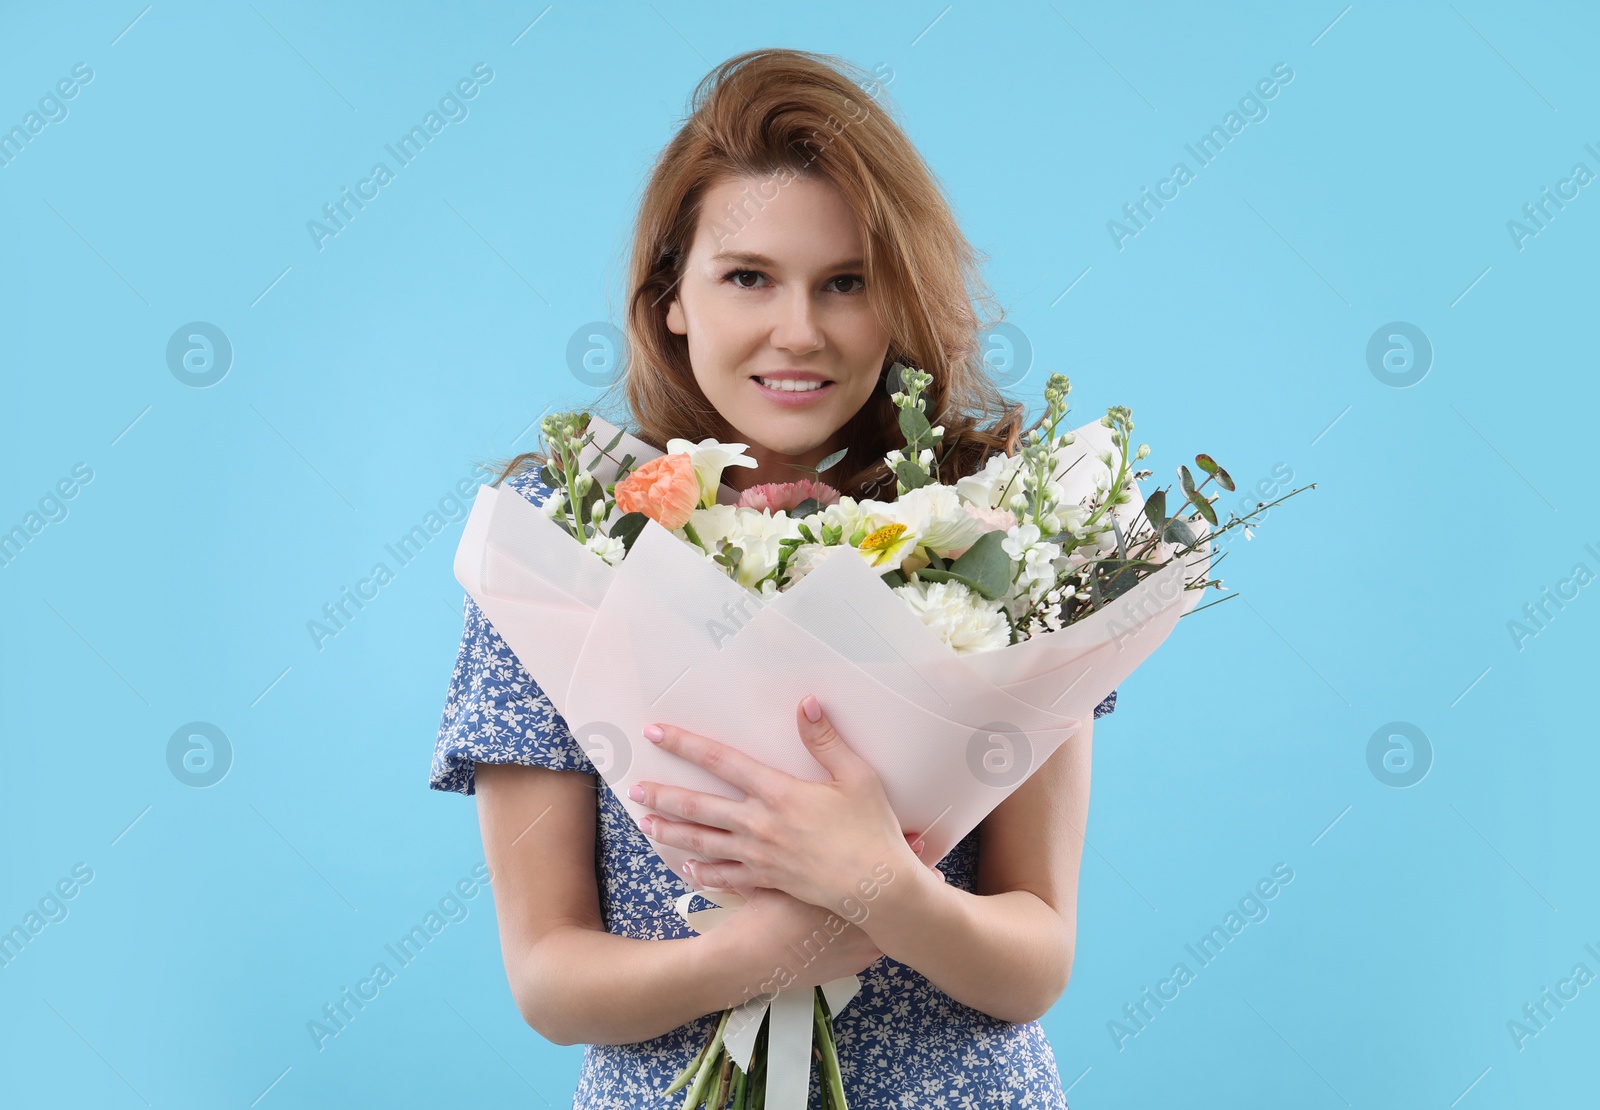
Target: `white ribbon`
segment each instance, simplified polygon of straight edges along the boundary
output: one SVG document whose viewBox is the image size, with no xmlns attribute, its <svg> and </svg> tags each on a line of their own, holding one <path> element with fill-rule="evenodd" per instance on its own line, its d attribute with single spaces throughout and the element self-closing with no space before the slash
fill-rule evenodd
<svg viewBox="0 0 1600 1110">
<path fill-rule="evenodd" d="M 757 996 L 733 1008 L 722 1041 L 732 1059 L 747 1073 L 751 1070 L 756 1039 L 764 1015 L 770 1014 L 767 1048 L 766 1105 L 770 1110 L 806 1110 L 814 1035 L 814 1012 L 813 987 L 782 989 L 772 998 Z M 726 921 L 747 903 L 744 897 L 731 890 L 696 890 L 678 897 L 674 905 L 680 917 L 702 935 Z M 837 1014 L 852 1000 L 862 985 L 859 976 L 852 974 L 821 984 L 831 1014 Z M 686 907 L 696 895 L 712 903 L 715 908 L 689 912 Z"/>
</svg>

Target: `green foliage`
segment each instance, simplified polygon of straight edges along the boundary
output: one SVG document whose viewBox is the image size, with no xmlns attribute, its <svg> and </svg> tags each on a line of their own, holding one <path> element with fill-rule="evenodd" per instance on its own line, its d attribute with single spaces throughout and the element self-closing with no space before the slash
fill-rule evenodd
<svg viewBox="0 0 1600 1110">
<path fill-rule="evenodd" d="M 920 579 L 931 581 L 959 581 L 990 601 L 997 599 L 1005 593 L 1010 583 L 1011 562 L 1002 545 L 1007 535 L 997 529 L 985 533 L 964 553 L 944 570 L 927 567 L 916 573 Z"/>
<path fill-rule="evenodd" d="M 609 531 L 610 536 L 623 542 L 626 550 L 630 552 L 633 544 L 649 519 L 644 513 L 635 511 L 624 514 L 612 522 Z"/>
</svg>

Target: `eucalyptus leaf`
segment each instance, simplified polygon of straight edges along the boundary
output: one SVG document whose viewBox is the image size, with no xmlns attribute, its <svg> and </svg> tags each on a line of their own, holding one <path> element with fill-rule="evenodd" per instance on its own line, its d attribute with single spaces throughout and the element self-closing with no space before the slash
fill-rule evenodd
<svg viewBox="0 0 1600 1110">
<path fill-rule="evenodd" d="M 880 575 L 881 579 L 892 588 L 905 585 L 907 584 L 907 580 L 899 568 L 894 568 Z"/>
<path fill-rule="evenodd" d="M 1219 522 L 1214 509 L 1204 495 L 1196 491 L 1190 491 L 1188 500 L 1208 523 L 1214 526 Z"/>
<path fill-rule="evenodd" d="M 1209 475 L 1214 475 L 1218 472 L 1219 468 L 1212 458 L 1208 455 L 1203 453 L 1195 456 L 1196 465 Z"/>
<path fill-rule="evenodd" d="M 1133 588 L 1138 583 L 1139 578 L 1132 565 L 1127 560 L 1109 559 L 1096 563 L 1095 578 L 1102 603 L 1108 603 Z"/>
<path fill-rule="evenodd" d="M 1225 490 L 1230 492 L 1234 491 L 1236 487 L 1228 472 L 1220 467 L 1218 467 L 1215 473 L 1215 477 L 1219 485 Z"/>
<path fill-rule="evenodd" d="M 1180 516 L 1174 516 L 1167 523 L 1162 534 L 1163 541 L 1184 546 L 1195 544 L 1197 538 L 1193 531 L 1185 521 Z"/>
<path fill-rule="evenodd" d="M 929 476 L 914 462 L 908 459 L 904 459 L 895 466 L 895 472 L 898 478 L 908 491 L 912 489 L 920 488 L 930 481 Z"/>
<path fill-rule="evenodd" d="M 826 456 L 815 468 L 818 474 L 831 468 L 844 458 L 848 452 L 848 448 L 843 448 Z"/>
<path fill-rule="evenodd" d="M 820 502 L 815 498 L 806 498 L 789 513 L 791 519 L 800 520 L 820 511 Z"/>
<path fill-rule="evenodd" d="M 985 533 L 945 570 L 928 568 L 919 572 L 919 577 L 933 581 L 959 580 L 987 599 L 994 600 L 1003 595 L 1010 584 L 1011 561 L 1002 546 L 1007 534 L 997 529 Z"/>
<path fill-rule="evenodd" d="M 1166 511 L 1166 490 L 1158 490 L 1149 496 L 1144 503 L 1143 510 L 1154 531 L 1160 532 L 1165 519 Z"/>
<path fill-rule="evenodd" d="M 1180 465 L 1179 470 L 1181 487 L 1186 497 L 1192 498 L 1196 491 L 1196 487 L 1191 473 L 1186 466 Z"/>
<path fill-rule="evenodd" d="M 931 434 L 931 425 L 925 413 L 909 406 L 900 409 L 898 419 L 899 427 L 908 444 L 918 443 Z"/>
<path fill-rule="evenodd" d="M 885 378 L 885 389 L 891 395 L 896 392 L 903 392 L 905 388 L 902 373 L 905 368 L 898 360 L 889 369 Z"/>
</svg>

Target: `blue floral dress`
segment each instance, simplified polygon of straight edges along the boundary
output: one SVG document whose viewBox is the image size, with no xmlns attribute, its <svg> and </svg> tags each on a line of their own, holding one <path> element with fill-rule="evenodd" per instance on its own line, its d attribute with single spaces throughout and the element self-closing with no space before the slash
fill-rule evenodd
<svg viewBox="0 0 1600 1110">
<path fill-rule="evenodd" d="M 610 934 L 642 939 L 675 939 L 696 935 L 674 910 L 674 900 L 690 889 L 662 862 L 612 791 L 601 784 L 596 770 L 552 704 L 470 597 L 465 600 L 465 628 L 448 690 L 428 782 L 432 789 L 474 794 L 474 763 L 509 763 L 596 774 L 597 826 L 595 867 L 603 921 Z M 869 1110 L 890 1106 L 957 1108 L 997 1106 L 1067 1110 L 1053 1051 L 1038 1021 L 1022 1024 L 1002 1021 L 952 999 L 911 968 L 884 955 L 861 973 L 862 989 L 833 1021 L 845 1092 L 852 1107 Z M 585 1046 L 573 1110 L 630 1110 L 678 1105 L 682 1093 L 668 1098 L 661 1093 L 708 1038 L 720 1015 L 714 1012 L 650 1040 L 630 1044 Z M 938 866 L 950 884 L 975 891 L 980 826 L 963 839 Z M 537 506 L 550 492 L 530 469 L 507 480 L 508 485 Z M 813 1068 L 808 1106 L 822 1106 L 817 1070 Z M 1096 719 L 1113 711 L 1115 690 L 1093 711 Z"/>
</svg>

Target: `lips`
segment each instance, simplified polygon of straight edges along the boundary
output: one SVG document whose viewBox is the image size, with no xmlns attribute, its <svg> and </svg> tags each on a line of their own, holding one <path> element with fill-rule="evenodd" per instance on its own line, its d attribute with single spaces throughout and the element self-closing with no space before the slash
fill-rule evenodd
<svg viewBox="0 0 1600 1110">
<path fill-rule="evenodd" d="M 804 377 L 775 376 L 756 376 L 757 382 L 766 388 L 795 392 L 805 392 L 827 387 L 830 383 L 827 379 Z"/>
<path fill-rule="evenodd" d="M 831 395 L 836 383 L 819 374 L 791 371 L 782 371 L 767 375 L 752 376 L 752 380 L 764 398 L 777 405 L 784 407 L 799 407 L 812 405 Z"/>
</svg>

